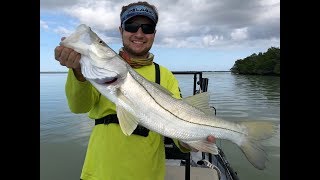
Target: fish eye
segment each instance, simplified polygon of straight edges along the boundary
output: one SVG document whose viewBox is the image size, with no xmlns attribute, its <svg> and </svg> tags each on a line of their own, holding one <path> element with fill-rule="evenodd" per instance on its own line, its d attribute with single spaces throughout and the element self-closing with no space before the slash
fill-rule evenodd
<svg viewBox="0 0 320 180">
<path fill-rule="evenodd" d="M 105 43 L 101 40 L 99 40 L 99 44 L 103 44 Z"/>
</svg>

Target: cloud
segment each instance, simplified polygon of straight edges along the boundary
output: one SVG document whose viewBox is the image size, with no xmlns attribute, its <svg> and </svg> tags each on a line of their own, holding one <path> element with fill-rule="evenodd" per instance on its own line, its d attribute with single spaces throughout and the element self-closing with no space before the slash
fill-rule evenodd
<svg viewBox="0 0 320 180">
<path fill-rule="evenodd" d="M 148 1 L 157 7 L 159 14 L 159 22 L 157 26 L 157 31 L 155 45 L 171 47 L 186 47 L 209 48 L 229 48 L 240 47 L 244 45 L 259 46 L 265 46 L 271 43 L 276 46 L 280 46 L 280 0 L 243 0 L 239 1 L 231 0 L 217 0 L 213 1 L 209 0 L 163 0 L 159 1 L 153 0 Z M 77 23 L 84 23 L 89 25 L 95 30 L 107 38 L 113 41 L 120 41 L 120 35 L 118 31 L 118 27 L 120 23 L 120 18 L 119 16 L 122 6 L 134 1 L 98 0 L 40 0 L 41 13 L 52 12 L 62 12 L 77 21 Z M 56 32 L 62 32 L 62 26 L 60 30 Z"/>
<path fill-rule="evenodd" d="M 231 39 L 238 41 L 239 40 L 243 40 L 247 38 L 248 36 L 248 28 L 242 28 L 238 29 L 234 29 L 231 33 Z"/>
<path fill-rule="evenodd" d="M 117 30 L 117 26 L 118 27 L 120 22 L 119 17 L 120 9 L 119 5 L 114 5 L 112 2 L 108 1 L 87 1 L 87 2 L 76 4 L 70 7 L 70 9 L 66 10 L 65 9 L 65 13 L 70 14 L 69 15 L 78 19 L 81 23 L 90 24 L 90 26 L 94 27 L 100 30 Z"/>
<path fill-rule="evenodd" d="M 53 31 L 61 36 L 65 37 L 69 35 L 74 31 L 69 29 L 68 29 L 64 27 L 58 26 L 60 27 L 55 28 Z"/>
<path fill-rule="evenodd" d="M 49 28 L 48 24 L 44 21 L 40 20 L 40 27 L 44 29 L 49 29 Z"/>
<path fill-rule="evenodd" d="M 210 35 L 207 35 L 202 38 L 202 39 L 204 46 L 207 46 L 205 47 L 210 46 L 217 45 L 223 41 L 223 36 L 217 36 L 219 35 L 214 36 Z"/>
<path fill-rule="evenodd" d="M 75 4 L 77 4 L 82 1 L 78 0 L 40 0 L 40 8 L 43 10 L 53 11 L 57 10 L 61 10 L 61 8 L 67 8 Z"/>
</svg>

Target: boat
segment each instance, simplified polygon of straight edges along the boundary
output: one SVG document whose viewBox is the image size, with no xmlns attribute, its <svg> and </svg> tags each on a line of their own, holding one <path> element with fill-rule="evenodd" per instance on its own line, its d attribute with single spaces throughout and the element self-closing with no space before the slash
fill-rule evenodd
<svg viewBox="0 0 320 180">
<path fill-rule="evenodd" d="M 196 162 L 192 155 L 197 152 L 182 153 L 179 149 L 174 143 L 171 138 L 165 137 L 165 143 L 166 165 L 166 171 L 165 180 L 239 180 L 237 172 L 233 170 L 224 153 L 222 149 L 218 146 L 219 154 L 215 155 L 209 153 L 199 152 L 197 153 L 201 153 L 202 158 Z M 193 95 L 203 92 L 207 92 L 209 79 L 207 78 L 203 78 L 203 71 L 173 71 L 173 75 L 193 75 Z M 212 106 L 213 109 L 216 116 L 216 109 Z"/>
</svg>

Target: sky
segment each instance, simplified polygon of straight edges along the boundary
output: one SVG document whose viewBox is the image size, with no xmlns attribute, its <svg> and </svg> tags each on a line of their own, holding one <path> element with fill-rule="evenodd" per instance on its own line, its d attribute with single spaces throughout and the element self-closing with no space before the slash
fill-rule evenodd
<svg viewBox="0 0 320 180">
<path fill-rule="evenodd" d="M 265 52 L 271 47 L 276 47 L 280 48 L 280 0 L 149 0 L 148 2 L 156 6 L 159 14 L 159 20 L 156 28 L 157 30 L 154 43 L 150 52 L 155 55 L 154 61 L 164 66 L 173 71 L 229 71 L 237 60 L 250 56 L 254 53 Z M 49 71 L 67 71 L 66 67 L 62 66 L 54 58 L 54 48 L 58 46 L 61 38 L 70 35 L 79 24 L 87 24 L 94 31 L 114 50 L 118 52 L 122 45 L 121 37 L 118 29 L 120 22 L 120 17 L 121 7 L 128 4 L 137 1 L 127 0 L 40 0 L 40 72 Z"/>
</svg>

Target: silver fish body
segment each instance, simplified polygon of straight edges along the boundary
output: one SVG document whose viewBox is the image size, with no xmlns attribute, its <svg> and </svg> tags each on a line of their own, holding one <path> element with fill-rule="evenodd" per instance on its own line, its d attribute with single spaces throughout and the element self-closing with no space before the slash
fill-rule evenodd
<svg viewBox="0 0 320 180">
<path fill-rule="evenodd" d="M 164 136 L 176 139 L 183 142 L 200 151 L 217 154 L 218 150 L 215 144 L 207 141 L 207 136 L 212 135 L 217 138 L 229 140 L 238 145 L 252 165 L 259 169 L 264 169 L 267 155 L 259 141 L 263 139 L 270 138 L 275 132 L 275 125 L 270 122 L 251 121 L 236 123 L 224 120 L 214 116 L 208 103 L 209 99 L 208 93 L 202 93 L 182 99 L 173 98 L 171 93 L 157 84 L 149 81 L 140 75 L 133 69 L 114 51 L 93 32 L 90 27 L 82 24 L 70 36 L 63 40 L 60 44 L 73 49 L 81 54 L 81 58 L 80 62 L 83 75 L 99 92 L 115 104 L 117 109 L 117 114 L 120 126 L 124 134 L 131 135 L 138 124 L 143 126 Z"/>
</svg>

